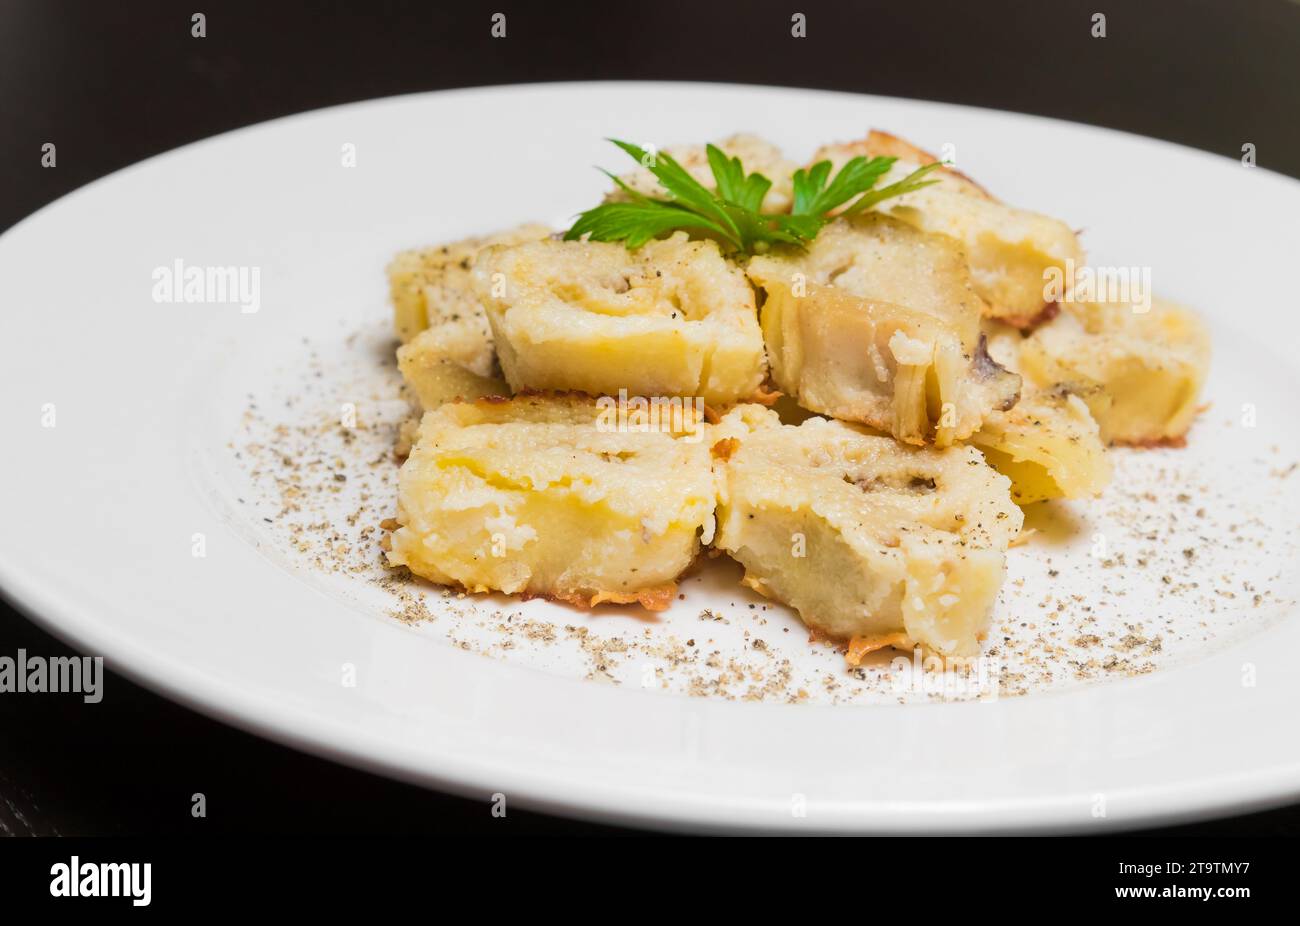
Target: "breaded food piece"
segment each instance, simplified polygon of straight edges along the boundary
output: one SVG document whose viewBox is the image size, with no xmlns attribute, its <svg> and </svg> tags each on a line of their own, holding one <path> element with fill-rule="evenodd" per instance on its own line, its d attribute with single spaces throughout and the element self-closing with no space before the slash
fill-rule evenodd
<svg viewBox="0 0 1300 926">
<path fill-rule="evenodd" d="M 1110 443 L 1143 446 L 1181 444 L 1198 410 L 1199 395 L 1208 373 L 1210 346 L 1208 332 L 1194 312 L 1170 302 L 1154 299 L 1148 310 L 1126 303 L 1066 303 L 1061 314 L 1026 338 L 1021 347 L 1021 365 L 1025 376 L 1045 386 L 1063 383 L 1076 385 L 1099 424 L 1102 439 Z"/>
<path fill-rule="evenodd" d="M 1098 495 L 1110 481 L 1111 467 L 1097 426 L 1084 399 L 1062 387 L 1055 390 L 1030 390 L 1010 410 L 991 413 L 969 441 L 983 452 L 987 462 L 1011 480 L 1011 496 L 1019 506 L 1054 498 L 1083 498 Z"/>
<path fill-rule="evenodd" d="M 975 293 L 959 247 L 945 236 L 928 234 L 885 216 L 870 215 L 831 223 L 803 250 L 784 250 L 750 260 L 748 276 L 765 294 L 760 318 L 772 375 L 777 387 L 810 410 L 873 426 L 909 443 L 933 442 L 941 447 L 970 436 L 992 410 L 1014 405 L 1021 379 L 992 362 L 984 351 L 980 329 L 980 297 Z"/>
<path fill-rule="evenodd" d="M 897 136 L 872 128 L 864 140 L 848 143 L 857 153 L 867 157 L 893 157 L 906 163 L 921 166 L 940 162 L 937 156 Z M 932 174 L 930 179 L 938 180 L 941 185 L 956 192 L 991 200 L 996 198 L 973 180 L 951 166 L 943 165 Z M 842 156 L 841 149 L 844 145 L 832 145 L 821 148 L 819 153 L 834 152 L 829 159 L 835 160 Z"/>
<path fill-rule="evenodd" d="M 470 238 L 434 247 L 404 251 L 396 255 L 387 268 L 396 335 L 405 344 L 432 324 L 442 321 L 484 321 L 482 308 L 471 287 L 471 272 L 474 260 L 483 248 L 495 245 L 505 245 L 540 239 L 550 234 L 550 229 L 541 225 L 529 224 L 490 235 Z"/>
<path fill-rule="evenodd" d="M 793 201 L 792 177 L 800 165 L 786 158 L 777 146 L 757 136 L 749 134 L 737 134 L 714 144 L 730 158 L 739 158 L 747 174 L 760 173 L 773 182 L 763 200 L 762 210 L 769 213 L 789 211 Z M 664 150 L 676 160 L 699 182 L 710 190 L 716 190 L 716 183 L 707 159 L 706 146 L 702 145 L 669 146 Z M 622 181 L 635 192 L 655 198 L 667 198 L 667 192 L 648 168 L 642 167 L 621 177 Z M 620 188 L 616 188 L 606 196 L 606 201 L 625 201 L 629 196 Z"/>
<path fill-rule="evenodd" d="M 725 259 L 714 241 L 692 241 L 681 231 L 666 239 L 649 241 L 634 252 L 617 243 L 549 240 L 484 251 L 475 267 L 475 287 L 486 309 L 504 376 L 514 390 L 577 390 L 598 395 L 616 395 L 622 388 L 632 395 L 701 397 L 710 404 L 728 404 L 754 396 L 766 373 L 761 330 L 758 325 L 753 291 L 741 270 Z"/>
<path fill-rule="evenodd" d="M 960 244 L 946 236 L 927 233 L 881 213 L 871 212 L 830 222 L 805 249 L 780 248 L 766 256 L 755 258 L 760 267 L 772 266 L 777 260 L 790 276 L 799 271 L 808 282 L 837 287 L 856 296 L 917 309 L 945 321 L 959 337 L 964 347 L 973 350 L 978 341 L 985 304 L 973 285 Z"/>
<path fill-rule="evenodd" d="M 1021 328 L 1033 327 L 1052 311 L 1045 297 L 1049 270 L 1054 267 L 1064 273 L 1068 259 L 1081 266 L 1085 257 L 1074 231 L 1062 221 L 1001 203 L 964 175 L 945 167 L 931 176 L 939 183 L 883 202 L 876 208 L 925 231 L 947 235 L 962 243 L 977 292 L 987 303 L 986 314 Z M 893 136 L 874 131 L 863 140 L 825 146 L 817 151 L 812 161 L 830 160 L 837 168 L 854 156 L 892 156 L 900 159 L 878 184 L 879 188 L 899 180 L 926 163 L 934 162 L 933 156 Z"/>
<path fill-rule="evenodd" d="M 457 398 L 472 399 L 488 396 L 509 396 L 510 390 L 498 368 L 491 334 L 486 317 L 480 317 L 438 321 L 398 348 L 397 355 L 399 369 L 406 383 L 415 394 L 422 408 L 429 411 Z"/>
<path fill-rule="evenodd" d="M 992 413 L 969 441 L 983 451 L 989 464 L 1012 480 L 1011 497 L 1021 505 L 1054 498 L 1080 498 L 1098 495 L 1110 482 L 1111 464 L 1090 407 L 1102 400 L 1097 387 L 1064 383 L 1041 386 L 1025 378 L 1018 403 L 1010 410 Z M 1018 329 L 987 318 L 981 324 L 990 356 L 1003 367 L 1020 372 L 1020 353 L 1026 337 Z"/>
<path fill-rule="evenodd" d="M 780 424 L 775 412 L 748 404 L 729 411 L 715 428 L 712 449 L 719 478 L 718 531 L 715 543 L 746 567 L 745 583 L 766 596 L 793 606 L 808 626 L 832 638 L 884 641 L 894 645 L 918 644 L 943 655 L 977 654 L 1004 574 L 1005 549 L 1024 523 L 1022 513 L 1009 497 L 1008 480 L 988 466 L 974 447 L 954 446 L 944 450 L 909 447 L 843 422 L 812 418 L 797 427 Z"/>
<path fill-rule="evenodd" d="M 541 596 L 587 607 L 603 602 L 638 603 L 649 609 L 666 609 L 675 591 L 675 580 L 713 535 L 714 487 L 702 415 L 689 403 L 677 415 L 620 423 L 612 403 L 583 396 L 528 396 L 448 403 L 424 415 L 417 442 L 400 471 L 397 523 L 387 559 L 433 582 L 460 586 L 471 592 L 499 591 L 526 596 Z"/>
</svg>

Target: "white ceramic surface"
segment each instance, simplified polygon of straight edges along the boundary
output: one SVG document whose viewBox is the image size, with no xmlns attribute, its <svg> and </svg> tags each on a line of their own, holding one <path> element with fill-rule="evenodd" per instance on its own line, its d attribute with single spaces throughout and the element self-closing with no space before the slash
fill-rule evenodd
<svg viewBox="0 0 1300 926">
<path fill-rule="evenodd" d="M 1254 809 L 1300 797 L 1295 549 L 1300 425 L 1294 410 L 1300 325 L 1291 279 L 1300 223 L 1300 184 L 1257 167 L 1147 139 L 1038 118 L 920 102 L 784 89 L 678 84 L 566 84 L 478 89 L 389 99 L 308 113 L 209 139 L 128 168 L 56 202 L 0 237 L 2 479 L 0 487 L 0 588 L 46 628 L 133 678 L 210 715 L 312 752 L 431 786 L 547 811 L 664 827 L 858 832 L 1099 831 Z M 587 628 L 604 639 L 704 636 L 726 656 L 763 638 L 811 680 L 843 671 L 836 653 L 810 646 L 783 608 L 756 612 L 723 568 L 685 582 L 686 600 L 658 622 L 494 599 L 453 600 L 416 588 L 422 602 L 463 615 L 415 625 L 398 622 L 373 576 L 324 570 L 283 532 L 246 452 L 258 429 L 351 403 L 380 443 L 401 415 L 388 365 L 383 267 L 394 251 L 532 220 L 562 222 L 604 191 L 594 164 L 623 167 L 606 135 L 664 144 L 758 130 L 803 157 L 821 141 L 854 138 L 874 125 L 937 149 L 950 143 L 959 167 L 1005 198 L 1080 226 L 1095 264 L 1151 266 L 1157 292 L 1202 309 L 1216 338 L 1207 410 L 1186 450 L 1119 455 L 1117 485 L 1104 505 L 1059 510 L 1074 529 L 1012 552 L 1016 593 L 1005 595 L 994 623 L 1077 620 L 1078 609 L 1045 619 L 1038 598 L 1094 595 L 1109 628 L 1140 620 L 1168 641 L 1144 675 L 1072 679 L 1070 670 L 990 703 L 896 703 L 822 685 L 802 703 L 682 694 L 678 685 L 634 681 L 658 656 L 645 654 L 591 680 L 590 655 L 556 646 L 493 648 L 492 614 Z M 259 308 L 154 301 L 154 270 L 183 264 L 258 268 Z M 1163 519 L 1176 490 L 1206 512 L 1159 535 L 1192 551 L 1179 578 L 1186 595 L 1134 564 L 1180 550 L 1141 551 L 1132 517 Z M 1089 572 L 1089 543 L 1098 530 L 1128 555 L 1116 570 Z M 704 608 L 730 617 L 702 631 Z M 333 518 L 357 502 L 343 494 Z"/>
</svg>

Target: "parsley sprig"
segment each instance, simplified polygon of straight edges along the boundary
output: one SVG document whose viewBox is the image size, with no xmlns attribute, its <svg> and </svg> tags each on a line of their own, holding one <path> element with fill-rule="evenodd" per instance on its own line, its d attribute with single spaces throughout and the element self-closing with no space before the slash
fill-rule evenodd
<svg viewBox="0 0 1300 926">
<path fill-rule="evenodd" d="M 582 213 L 564 236 L 567 241 L 587 236 L 594 241 L 622 241 L 632 250 L 669 231 L 684 230 L 719 240 L 732 251 L 750 254 L 762 252 L 773 244 L 807 245 L 833 217 L 830 213 L 848 203 L 837 215 L 850 215 L 870 208 L 887 199 L 909 193 L 938 181 L 922 179 L 940 164 L 925 165 L 899 181 L 876 190 L 875 185 L 893 167 L 895 157 L 853 157 L 831 178 L 832 162 L 823 160 L 792 175 L 793 201 L 790 213 L 763 213 L 760 206 L 773 181 L 758 173 L 747 174 L 739 158 L 731 158 L 711 143 L 705 149 L 717 192 L 708 189 L 666 152 L 650 153 L 629 142 L 609 140 L 651 171 L 670 196 L 664 200 L 637 192 L 609 171 L 604 171 L 629 197 L 628 201 L 604 203 Z"/>
</svg>

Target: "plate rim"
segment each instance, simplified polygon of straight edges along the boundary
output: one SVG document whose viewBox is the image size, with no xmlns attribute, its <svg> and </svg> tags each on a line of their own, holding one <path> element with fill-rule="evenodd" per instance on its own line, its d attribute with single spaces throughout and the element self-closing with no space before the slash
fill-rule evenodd
<svg viewBox="0 0 1300 926">
<path fill-rule="evenodd" d="M 106 625 L 78 615 L 82 608 L 63 598 L 62 591 L 43 587 L 38 578 L 28 582 L 21 567 L 0 548 L 0 596 L 27 619 L 76 650 L 102 653 L 113 671 L 174 702 L 213 719 L 303 752 L 382 775 L 464 796 L 474 793 L 463 777 L 406 767 L 392 757 L 385 759 L 360 750 L 355 739 L 351 745 L 317 738 L 330 725 L 320 725 L 304 734 L 258 716 L 237 694 L 234 682 L 224 686 L 203 678 L 187 689 L 176 676 L 183 667 L 157 664 L 148 652 L 113 638 Z M 889 101 L 1065 125 L 1172 147 L 1211 160 L 1232 162 L 1228 156 L 1130 132 L 1027 113 L 912 98 L 767 84 L 682 81 L 557 81 L 520 84 L 495 84 L 393 95 L 306 110 L 218 133 L 163 151 L 82 185 L 18 221 L 0 236 L 0 247 L 28 223 L 97 186 L 214 140 L 351 109 L 420 98 L 499 92 L 574 90 L 597 87 L 702 88 L 840 96 L 862 101 Z M 683 807 L 680 814 L 665 813 L 663 807 L 643 813 L 631 805 L 595 807 L 588 803 L 561 800 L 558 796 L 530 795 L 527 785 L 517 785 L 518 803 L 545 813 L 659 829 L 706 829 L 723 832 L 788 829 L 799 831 L 881 832 L 990 832 L 988 808 L 967 818 L 922 821 L 896 829 L 855 821 L 823 828 L 797 820 L 778 826 L 774 818 L 759 822 L 707 815 L 708 808 Z M 1106 824 L 1110 831 L 1210 818 L 1228 813 L 1246 813 L 1300 799 L 1300 766 L 1261 770 L 1248 798 L 1225 798 L 1217 804 L 1203 800 L 1194 808 L 1166 806 Z M 1010 826 L 1013 832 L 1060 832 L 1079 828 L 1059 816 Z M 1256 170 L 1296 186 L 1300 181 L 1264 167 Z M 1275 630 L 1270 626 L 1246 638 L 1255 641 Z M 1035 698 L 1075 694 L 1079 691 L 1038 694 Z M 741 704 L 728 707 L 756 711 L 760 705 Z M 1247 641 L 1242 639 L 1224 650 L 1232 652 Z M 1108 687 L 1142 680 L 1105 682 Z M 1181 666 L 1161 670 L 1161 676 L 1178 671 Z"/>
</svg>

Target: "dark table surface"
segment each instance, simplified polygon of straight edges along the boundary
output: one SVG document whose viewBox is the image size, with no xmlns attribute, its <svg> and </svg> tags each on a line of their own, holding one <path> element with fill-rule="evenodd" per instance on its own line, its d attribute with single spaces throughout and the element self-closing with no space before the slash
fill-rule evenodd
<svg viewBox="0 0 1300 926">
<path fill-rule="evenodd" d="M 156 153 L 229 129 L 302 110 L 398 93 L 483 84 L 576 79 L 678 79 L 783 84 L 932 99 L 1043 114 L 1159 137 L 1237 158 L 1244 144 L 1255 144 L 1259 166 L 1300 177 L 1300 5 L 1286 0 L 1146 0 L 1142 2 L 750 3 L 542 4 L 318 3 L 4 2 L 0 2 L 0 230 L 84 183 Z M 626 831 L 512 811 L 505 820 L 491 817 L 488 806 L 403 785 L 295 752 L 212 721 L 144 690 L 109 671 L 104 702 L 90 707 L 74 696 L 0 694 L 0 833 L 83 834 L 298 832 L 620 833 Z M 1171 829 L 1161 833 L 1292 835 L 1300 833 L 1300 806 Z M 11 609 L 0 603 L 0 654 L 64 655 L 71 651 Z M 497 9 L 508 14 L 508 39 L 489 40 L 489 17 Z M 790 39 L 791 10 L 807 15 L 807 39 Z M 41 145 L 58 144 L 58 168 L 40 168 Z M 207 795 L 208 817 L 191 818 L 190 795 Z M 190 36 L 194 9 L 207 16 L 207 37 Z M 1106 13 L 1106 37 L 1092 36 L 1093 13 Z"/>
</svg>

